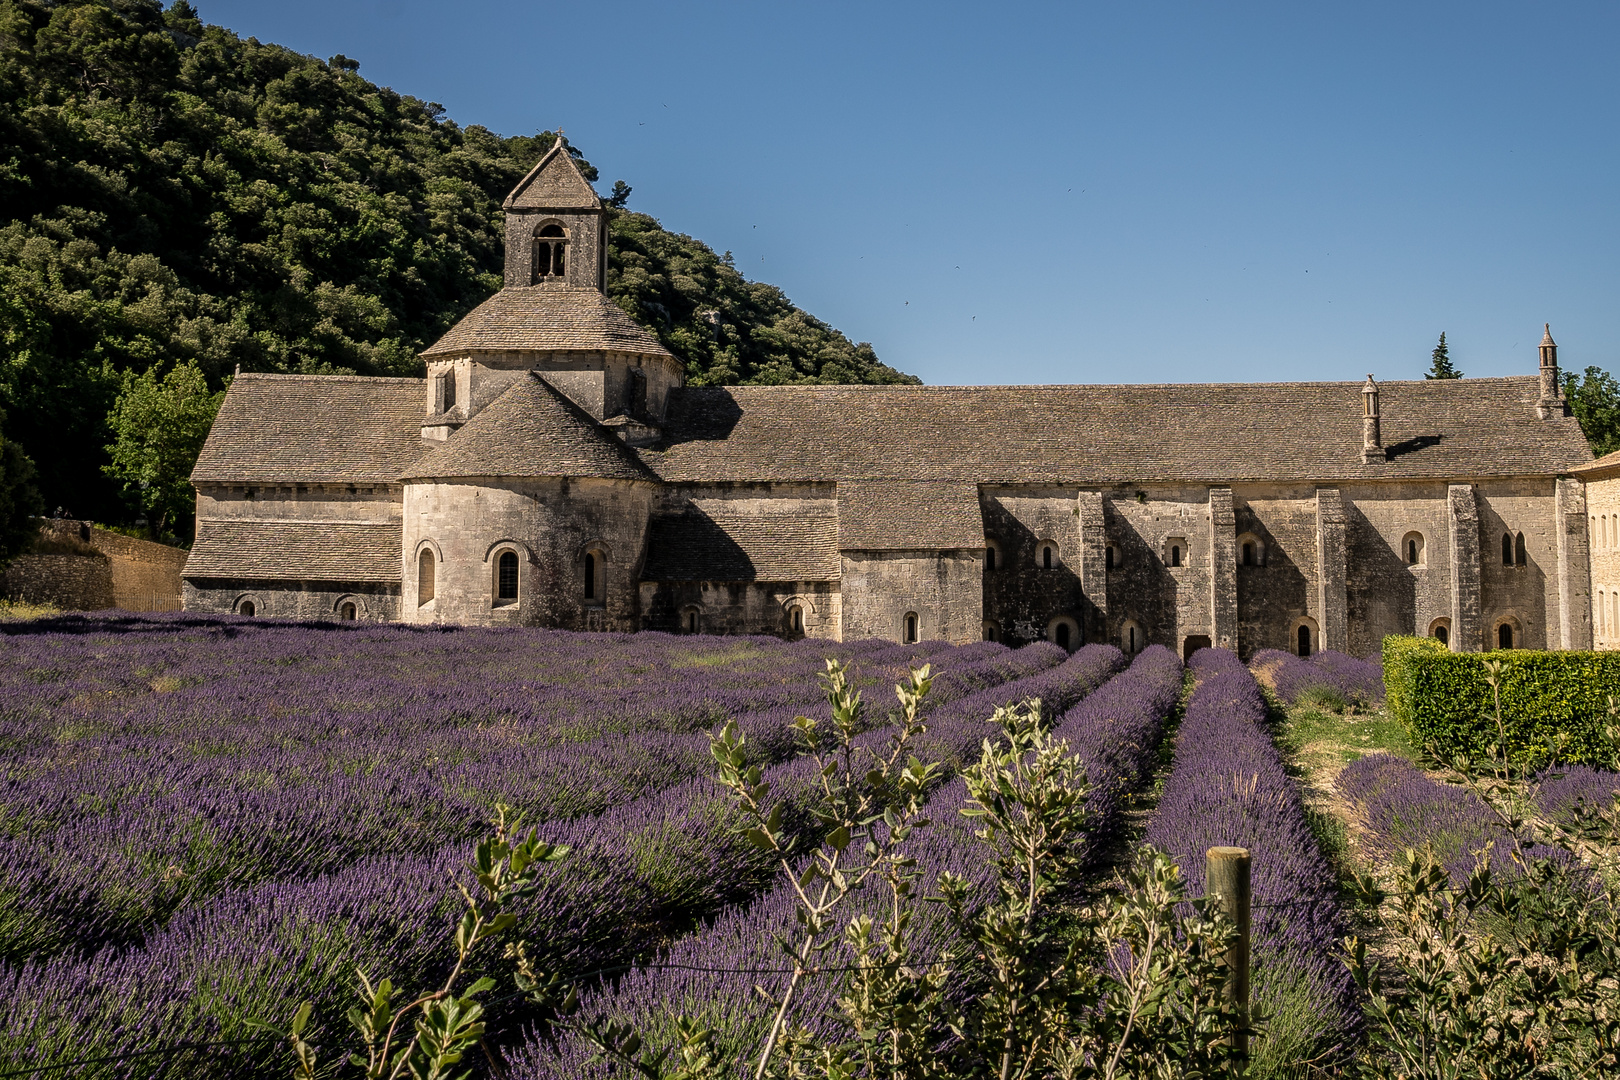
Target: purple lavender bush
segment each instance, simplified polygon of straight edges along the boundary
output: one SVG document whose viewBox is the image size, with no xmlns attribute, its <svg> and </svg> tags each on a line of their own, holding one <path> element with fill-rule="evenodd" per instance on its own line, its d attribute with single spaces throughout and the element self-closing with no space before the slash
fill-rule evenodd
<svg viewBox="0 0 1620 1080">
<path fill-rule="evenodd" d="M 630 1024 L 657 1045 L 672 1038 L 675 1018 L 686 1014 L 714 1030 L 721 1060 L 739 1060 L 758 1050 L 771 1017 L 756 987 L 779 996 L 788 977 L 777 939 L 792 936 L 796 926 L 794 893 L 785 885 L 770 890 L 748 907 L 732 907 L 711 926 L 673 945 L 654 967 L 643 968 L 588 992 L 581 999 L 584 1013 Z M 1091 824 L 1085 843 L 1089 856 L 1117 829 L 1126 797 L 1145 777 L 1182 686 L 1182 663 L 1168 650 L 1157 646 L 1142 653 L 1129 668 L 1074 704 L 1075 698 L 1122 665 L 1122 656 L 1108 646 L 1089 646 L 1064 665 L 1082 676 L 1071 684 L 1023 685 L 1061 713 L 1053 734 L 1066 741 L 1086 766 Z M 911 851 L 929 884 L 947 870 L 964 878 L 983 900 L 993 892 L 995 872 L 959 811 L 966 798 L 966 786 L 958 778 L 941 787 L 928 805 L 932 827 L 919 833 Z M 507 1072 L 515 1080 L 614 1076 L 610 1069 L 585 1065 L 592 1054 L 583 1041 L 569 1035 L 556 1042 L 533 1036 L 511 1049 Z M 822 956 L 823 972 L 800 992 L 792 1018 L 827 1039 L 848 1036 L 835 1004 L 842 985 L 840 970 L 854 958 L 841 941 Z M 957 761 L 970 757 L 986 735 L 989 712 L 964 705 L 941 710 L 929 733 Z M 911 927 L 915 955 L 934 958 L 959 945 L 941 908 L 926 904 Z M 884 897 L 875 889 L 859 897 L 842 918 L 874 913 Z"/>
<path fill-rule="evenodd" d="M 1386 859 L 1394 859 L 1407 849 L 1430 849 L 1456 886 L 1467 880 L 1482 853 L 1487 853 L 1494 872 L 1510 876 L 1516 875 L 1515 840 L 1495 812 L 1470 789 L 1433 780 L 1405 758 L 1387 754 L 1369 754 L 1347 765 L 1335 781 L 1338 791 L 1356 806 L 1374 851 Z M 1555 770 L 1566 779 L 1552 780 L 1540 790 L 1541 806 L 1553 818 L 1565 812 L 1581 797 L 1596 798 L 1602 793 L 1605 774 L 1578 766 Z M 1520 836 L 1516 843 L 1526 856 L 1568 862 L 1570 853 Z"/>
<path fill-rule="evenodd" d="M 1250 659 L 1249 666 L 1257 679 L 1274 691 L 1278 698 L 1288 704 L 1317 704 L 1341 711 L 1348 706 L 1363 709 L 1380 705 L 1384 698 L 1382 662 L 1377 659 L 1363 660 L 1335 651 L 1321 651 L 1305 659 L 1281 650 L 1261 650 Z"/>
<path fill-rule="evenodd" d="M 1355 1040 L 1361 1021 L 1354 985 L 1338 957 L 1338 944 L 1349 926 L 1337 895 L 1337 877 L 1312 833 L 1298 788 L 1266 728 L 1267 705 L 1254 678 L 1232 652 L 1208 648 L 1195 654 L 1190 665 L 1197 683 L 1178 733 L 1172 767 L 1144 840 L 1168 853 L 1181 867 L 1193 895 L 1204 889 L 1205 853 L 1212 846 L 1241 846 L 1251 850 L 1253 898 L 1252 941 L 1254 1001 L 1273 1016 L 1269 1038 L 1256 1050 L 1260 1059 L 1286 1062 L 1342 1050 Z"/>
<path fill-rule="evenodd" d="M 1537 777 L 1536 796 L 1538 808 L 1548 818 L 1562 825 L 1572 825 L 1575 813 L 1582 806 L 1587 812 L 1599 812 L 1609 808 L 1620 795 L 1620 774 L 1578 765 L 1566 765 L 1546 770 Z"/>
</svg>

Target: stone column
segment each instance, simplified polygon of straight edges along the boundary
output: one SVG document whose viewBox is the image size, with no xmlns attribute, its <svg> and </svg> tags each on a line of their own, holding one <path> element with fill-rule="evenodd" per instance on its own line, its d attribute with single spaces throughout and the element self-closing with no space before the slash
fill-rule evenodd
<svg viewBox="0 0 1620 1080">
<path fill-rule="evenodd" d="M 1081 636 L 1088 642 L 1108 641 L 1108 608 L 1106 558 L 1107 539 L 1105 530 L 1103 496 L 1101 492 L 1081 490 L 1077 497 L 1080 551 L 1081 585 L 1086 604 Z"/>
<path fill-rule="evenodd" d="M 1336 488 L 1317 488 L 1318 615 L 1320 630 L 1321 649 L 1344 651 L 1348 648 L 1347 555 L 1346 525 L 1347 517 L 1341 492 Z"/>
<path fill-rule="evenodd" d="M 1559 624 L 1556 639 L 1549 633 L 1549 644 L 1556 640 L 1556 648 L 1586 650 L 1593 648 L 1593 637 L 1588 522 L 1584 482 L 1574 478 L 1555 479 L 1555 520 L 1558 566 L 1558 602 Z"/>
<path fill-rule="evenodd" d="M 1237 651 L 1237 590 L 1236 521 L 1231 488 L 1224 487 L 1209 487 L 1210 533 L 1211 638 L 1215 647 Z"/>
<path fill-rule="evenodd" d="M 1448 510 L 1450 541 L 1451 637 L 1450 646 L 1453 651 L 1477 652 L 1482 650 L 1480 536 L 1479 515 L 1475 491 L 1471 484 L 1453 484 L 1448 487 Z"/>
</svg>

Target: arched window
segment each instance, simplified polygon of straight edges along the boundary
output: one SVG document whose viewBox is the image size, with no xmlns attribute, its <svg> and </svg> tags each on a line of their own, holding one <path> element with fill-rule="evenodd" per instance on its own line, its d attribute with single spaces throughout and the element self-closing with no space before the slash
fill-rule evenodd
<svg viewBox="0 0 1620 1080">
<path fill-rule="evenodd" d="M 497 563 L 497 599 L 503 601 L 515 601 L 518 597 L 519 560 L 516 551 L 506 550 L 499 555 Z"/>
<path fill-rule="evenodd" d="M 418 597 L 419 605 L 428 603 L 434 599 L 436 587 L 436 561 L 432 549 L 425 548 L 419 553 L 418 576 Z"/>
<path fill-rule="evenodd" d="M 1527 565 L 1527 557 L 1526 546 L 1523 534 L 1519 533 L 1515 536 L 1514 547 L 1514 564 L 1521 567 Z"/>
<path fill-rule="evenodd" d="M 563 278 L 565 271 L 565 249 L 568 241 L 561 226 L 555 223 L 549 223 L 540 228 L 535 235 L 533 250 L 534 282 L 538 283 L 545 280 Z"/>
<path fill-rule="evenodd" d="M 997 567 L 997 549 L 993 546 L 987 546 L 985 556 L 985 566 L 987 571 L 994 571 Z"/>
<path fill-rule="evenodd" d="M 1442 625 L 1434 628 L 1433 637 L 1443 645 L 1449 645 L 1449 630 L 1447 626 Z"/>
<path fill-rule="evenodd" d="M 1119 550 L 1116 545 L 1110 544 L 1106 546 L 1105 565 L 1106 569 L 1114 569 L 1120 565 L 1120 559 Z"/>
<path fill-rule="evenodd" d="M 1180 567 L 1182 564 L 1182 555 L 1180 545 L 1172 545 L 1170 549 L 1170 558 L 1169 565 L 1173 567 Z"/>
<path fill-rule="evenodd" d="M 918 617 L 916 613 L 907 613 L 904 618 L 903 635 L 904 643 L 910 644 L 918 642 Z"/>
<path fill-rule="evenodd" d="M 1502 538 L 1501 548 L 1502 556 L 1502 564 L 1505 566 L 1513 566 L 1513 536 L 1509 533 L 1505 533 Z"/>
<path fill-rule="evenodd" d="M 591 551 L 585 554 L 583 569 L 583 594 L 586 601 L 598 602 L 603 594 L 603 561 L 599 552 Z"/>
<path fill-rule="evenodd" d="M 250 600 L 245 600 L 240 603 L 238 609 L 239 614 L 250 618 L 256 614 L 256 608 L 254 602 Z"/>
<path fill-rule="evenodd" d="M 1182 567 L 1185 558 L 1189 553 L 1187 541 L 1184 537 L 1175 536 L 1164 539 L 1163 556 L 1165 565 L 1172 567 Z"/>
<path fill-rule="evenodd" d="M 802 606 L 794 605 L 789 610 L 789 619 L 791 631 L 796 634 L 803 633 L 804 629 L 804 615 Z"/>
<path fill-rule="evenodd" d="M 357 609 L 355 603 L 351 602 L 344 602 L 339 609 L 340 619 L 346 621 L 354 621 L 357 617 Z"/>
<path fill-rule="evenodd" d="M 1055 629 L 1055 643 L 1066 650 L 1070 648 L 1071 638 L 1071 631 L 1068 623 L 1059 623 Z"/>
<path fill-rule="evenodd" d="M 1128 656 L 1133 656 L 1147 646 L 1145 631 L 1134 621 L 1128 621 L 1123 624 L 1120 633 L 1120 647 Z"/>
<path fill-rule="evenodd" d="M 1309 657 L 1312 653 L 1311 629 L 1308 625 L 1302 624 L 1297 629 L 1297 654 L 1301 657 Z"/>
<path fill-rule="evenodd" d="M 1251 566 L 1255 565 L 1255 545 L 1251 542 L 1244 542 L 1241 547 L 1241 563 L 1245 566 Z"/>
<path fill-rule="evenodd" d="M 1514 646 L 1514 634 L 1512 624 L 1504 622 L 1498 627 L 1497 636 L 1499 649 L 1512 649 Z"/>
<path fill-rule="evenodd" d="M 986 621 L 983 625 L 983 640 L 991 642 L 998 641 L 1000 637 L 1000 633 L 998 625 L 992 621 Z"/>
<path fill-rule="evenodd" d="M 1410 532 L 1405 535 L 1402 544 L 1402 554 L 1407 564 L 1411 566 L 1420 566 L 1425 564 L 1425 540 L 1422 534 L 1418 532 Z"/>
<path fill-rule="evenodd" d="M 1041 547 L 1041 564 L 1044 569 L 1052 569 L 1054 565 L 1054 550 L 1052 546 L 1048 544 Z"/>
</svg>

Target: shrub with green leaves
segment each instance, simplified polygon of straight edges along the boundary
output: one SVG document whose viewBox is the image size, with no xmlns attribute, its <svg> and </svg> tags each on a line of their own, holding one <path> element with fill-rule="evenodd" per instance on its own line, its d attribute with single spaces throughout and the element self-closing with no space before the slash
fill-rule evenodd
<svg viewBox="0 0 1620 1080">
<path fill-rule="evenodd" d="M 1432 639 L 1392 636 L 1384 639 L 1383 653 L 1388 707 L 1421 746 L 1429 747 L 1442 756 L 1479 755 L 1501 742 L 1509 758 L 1520 765 L 1534 765 L 1554 759 L 1578 763 L 1607 762 L 1614 751 L 1606 729 L 1610 722 L 1611 698 L 1620 693 L 1620 653 L 1526 650 L 1503 650 L 1490 653 L 1488 659 L 1501 662 L 1500 699 L 1503 728 L 1498 732 L 1484 654 L 1453 653 Z"/>
</svg>

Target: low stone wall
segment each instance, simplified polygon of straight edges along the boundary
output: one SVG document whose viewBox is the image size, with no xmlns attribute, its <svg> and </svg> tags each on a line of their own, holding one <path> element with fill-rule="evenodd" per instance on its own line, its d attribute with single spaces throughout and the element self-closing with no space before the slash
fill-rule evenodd
<svg viewBox="0 0 1620 1080">
<path fill-rule="evenodd" d="M 77 520 L 48 519 L 41 522 L 39 547 L 44 551 L 16 557 L 0 582 L 0 592 L 9 598 L 52 605 L 69 610 L 96 610 L 114 607 L 134 611 L 180 610 L 181 606 L 181 575 L 189 552 L 182 549 L 126 536 Z"/>
<path fill-rule="evenodd" d="M 114 590 L 110 558 L 94 555 L 28 554 L 15 557 L 5 571 L 3 589 L 7 598 L 34 604 L 46 604 L 69 610 L 97 610 L 114 607 Z"/>
</svg>

